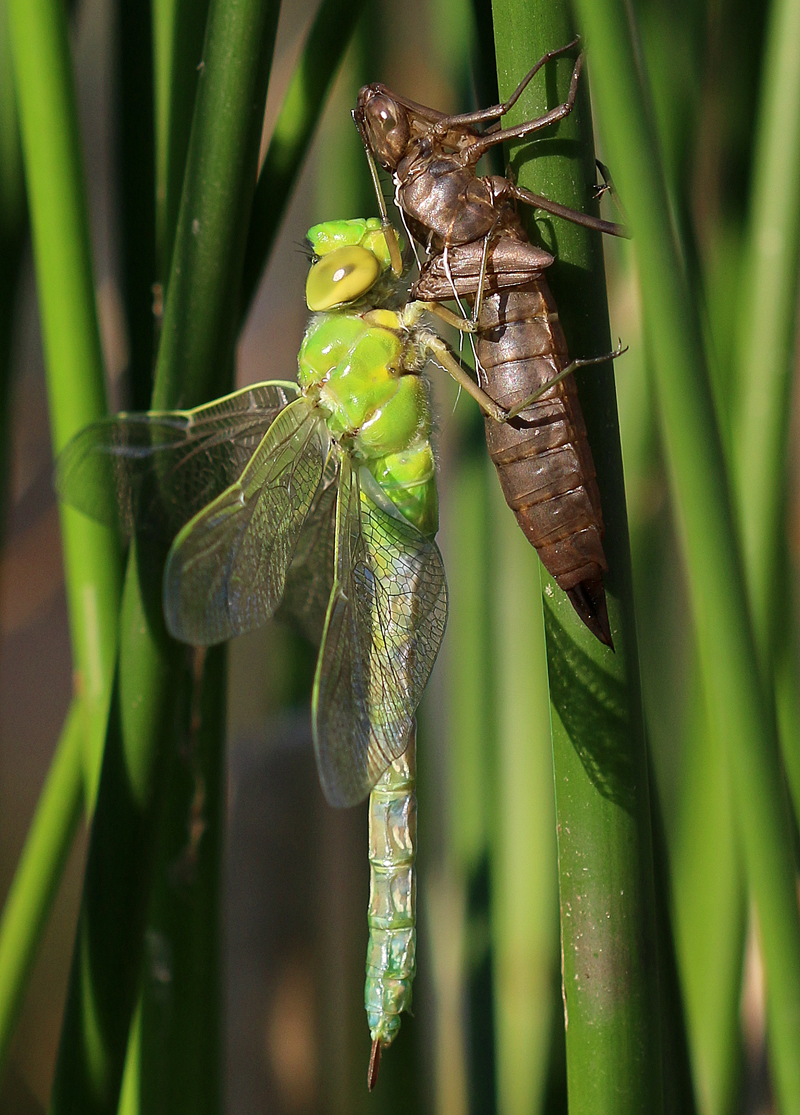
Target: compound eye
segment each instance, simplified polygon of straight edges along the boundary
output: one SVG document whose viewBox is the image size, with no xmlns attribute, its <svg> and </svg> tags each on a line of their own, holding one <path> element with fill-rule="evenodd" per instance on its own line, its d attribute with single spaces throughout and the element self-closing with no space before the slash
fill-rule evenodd
<svg viewBox="0 0 800 1115">
<path fill-rule="evenodd" d="M 409 126 L 406 112 L 391 98 L 383 94 L 377 94 L 368 102 L 366 118 L 372 141 L 371 146 L 374 153 L 385 169 L 394 170 L 406 151 L 409 139 Z"/>
<path fill-rule="evenodd" d="M 358 246 L 349 246 L 336 249 L 313 264 L 309 272 L 306 285 L 306 300 L 309 309 L 314 312 L 324 312 L 362 297 L 374 284 L 381 273 L 381 265 L 371 252 Z"/>
</svg>

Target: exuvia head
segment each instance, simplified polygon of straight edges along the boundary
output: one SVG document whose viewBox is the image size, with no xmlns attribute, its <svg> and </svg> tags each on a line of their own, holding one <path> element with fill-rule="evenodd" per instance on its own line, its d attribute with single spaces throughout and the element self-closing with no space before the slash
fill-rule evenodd
<svg viewBox="0 0 800 1115">
<path fill-rule="evenodd" d="M 407 111 L 382 84 L 365 85 L 360 91 L 353 115 L 363 141 L 386 170 L 393 172 L 406 153 L 410 135 L 410 126 Z"/>
<path fill-rule="evenodd" d="M 378 218 L 332 221 L 313 226 L 307 234 L 315 256 L 306 282 L 306 299 L 309 309 L 315 312 L 324 312 L 355 301 L 364 296 L 391 265 L 388 247 Z"/>
</svg>

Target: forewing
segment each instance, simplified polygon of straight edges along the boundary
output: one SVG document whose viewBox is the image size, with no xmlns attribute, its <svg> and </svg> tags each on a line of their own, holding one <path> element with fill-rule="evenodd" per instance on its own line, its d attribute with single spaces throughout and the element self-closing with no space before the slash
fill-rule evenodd
<svg viewBox="0 0 800 1115">
<path fill-rule="evenodd" d="M 171 547 L 164 575 L 164 611 L 168 629 L 177 639 L 195 645 L 213 645 L 259 626 L 274 613 L 283 596 L 286 574 L 322 478 L 330 446 L 326 426 L 318 412 L 301 397 L 285 408 L 274 421 L 239 479 L 184 526 Z"/>
<path fill-rule="evenodd" d="M 55 486 L 60 498 L 94 519 L 116 527 L 128 537 L 136 526 L 171 542 L 183 524 L 238 478 L 278 413 L 299 395 L 297 385 L 277 381 L 254 385 L 191 411 L 124 413 L 87 426 L 72 439 L 56 459 Z"/>
<path fill-rule="evenodd" d="M 363 493 L 347 459 L 342 464 L 337 505 L 335 575 L 317 667 L 312 710 L 315 745 L 321 782 L 328 802 L 339 807 L 355 804 L 367 795 L 385 768 L 406 749 L 414 715 L 438 652 L 445 626 L 447 609 L 446 584 L 441 556 L 434 541 L 420 534 L 412 525 L 378 507 Z"/>
<path fill-rule="evenodd" d="M 321 484 L 298 541 L 294 558 L 287 574 L 284 596 L 278 615 L 290 617 L 311 642 L 318 647 L 322 638 L 329 599 L 333 583 L 335 554 L 335 535 L 337 488 L 335 482 L 338 469 L 336 458 L 331 455 Z"/>
</svg>

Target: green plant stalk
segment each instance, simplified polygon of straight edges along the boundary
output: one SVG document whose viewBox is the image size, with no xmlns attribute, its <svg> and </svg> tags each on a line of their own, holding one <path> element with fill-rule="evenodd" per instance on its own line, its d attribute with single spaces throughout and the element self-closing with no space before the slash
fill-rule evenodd
<svg viewBox="0 0 800 1115">
<path fill-rule="evenodd" d="M 241 299 L 242 317 L 247 312 L 255 292 L 313 133 L 325 103 L 327 94 L 351 39 L 365 0 L 322 0 L 301 56 L 289 83 L 259 177 L 252 212 L 243 272 Z"/>
<path fill-rule="evenodd" d="M 787 596 L 791 597 L 786 552 L 787 457 L 794 345 L 797 322 L 797 279 L 800 230 L 800 62 L 794 47 L 800 33 L 800 3 L 796 0 L 777 0 L 771 6 L 764 55 L 762 88 L 753 161 L 754 175 L 738 301 L 747 299 L 748 313 L 739 315 L 734 360 L 738 402 L 735 412 L 736 452 L 733 459 L 745 568 L 762 671 L 766 680 L 774 676 L 783 761 L 796 816 L 800 816 L 800 736 L 785 733 L 798 722 L 798 697 L 787 656 L 791 650 L 781 619 Z"/>
<path fill-rule="evenodd" d="M 424 734 L 420 738 L 420 814 L 426 839 L 420 844 L 421 924 L 427 923 L 433 993 L 436 999 L 435 1072 L 437 1110 L 463 1112 L 470 1106 L 479 1111 L 494 1111 L 495 1071 L 491 1003 L 482 993 L 490 959 L 488 873 L 490 832 L 494 809 L 492 750 L 495 736 L 489 616 L 490 526 L 485 446 L 481 421 L 471 401 L 463 401 L 451 418 L 458 431 L 459 449 L 443 483 L 440 528 L 448 585 L 448 623 L 443 650 L 444 708 L 429 689 L 423 701 L 422 726 L 435 725 L 443 740 L 446 766 L 435 774 Z M 475 1009 L 479 1000 L 484 1012 Z"/>
<path fill-rule="evenodd" d="M 685 1016 L 683 990 L 679 976 L 679 968 L 676 944 L 672 928 L 672 886 L 667 839 L 657 780 L 651 758 L 649 772 L 656 902 L 656 924 L 657 928 L 659 1004 L 660 1009 L 663 1070 L 663 1105 L 665 1115 L 697 1115 L 698 1111 L 695 1095 L 689 1039 Z"/>
<path fill-rule="evenodd" d="M 729 1115 L 737 1109 L 740 1061 L 739 1005 L 746 916 L 746 906 L 728 760 L 723 743 L 711 726 L 699 677 L 690 696 L 691 721 L 685 747 L 691 747 L 691 761 L 686 763 L 673 859 L 675 937 L 680 959 L 693 1068 L 699 1107 L 705 1115 Z"/>
<path fill-rule="evenodd" d="M 189 143 L 209 5 L 209 0 L 151 0 L 153 51 L 153 109 L 155 152 L 155 201 L 156 207 L 155 280 L 162 285 L 161 300 L 165 298 L 180 204 L 184 173 Z"/>
<path fill-rule="evenodd" d="M 177 715 L 168 698 L 179 690 L 181 652 L 167 639 L 161 618 L 159 564 L 138 559 L 146 572 L 140 575 L 137 563 L 139 547 L 133 544 L 126 574 L 120 617 L 120 660 L 115 680 L 99 790 L 93 819 L 80 912 L 50 1106 L 52 1113 L 115 1113 L 137 983 L 164 758 L 177 726 Z"/>
<path fill-rule="evenodd" d="M 67 32 L 62 4 L 45 1 L 22 5 L 11 0 L 4 10 L 3 51 L 3 168 L 2 173 L 4 234 L 16 223 L 16 252 L 20 250 L 24 214 L 14 100 L 9 86 L 8 49 L 13 62 L 36 262 L 40 312 L 49 392 L 53 447 L 56 452 L 79 427 L 105 412 L 103 370 L 95 308 L 90 249 Z M 76 690 L 83 699 L 73 705 L 26 842 L 4 913 L 0 946 L 0 1064 L 6 1055 L 42 931 L 75 830 L 81 799 L 91 813 L 99 771 L 116 646 L 120 566 L 117 542 L 111 533 L 71 511 L 62 508 L 62 526 Z M 14 276 L 13 252 L 4 257 L 4 284 Z M 14 301 L 10 286 L 7 291 L 9 310 Z"/>
<path fill-rule="evenodd" d="M 771 1054 L 777 1098 L 786 1115 L 800 1111 L 800 935 L 789 824 L 781 783 L 774 718 L 758 677 L 756 644 L 746 603 L 747 595 L 734 527 L 729 490 L 695 303 L 688 288 L 672 223 L 647 87 L 635 59 L 641 57 L 631 12 L 618 0 L 579 0 L 578 7 L 593 54 L 593 74 L 609 157 L 635 239 L 644 314 L 653 353 L 653 373 L 660 407 L 663 438 L 689 575 L 690 594 L 698 636 L 698 648 L 714 727 L 728 746 L 748 878 L 756 902 L 767 980 Z"/>
<path fill-rule="evenodd" d="M 249 216 L 251 212 L 265 98 L 279 5 L 265 0 L 245 0 L 239 4 L 212 0 L 205 42 L 168 289 L 153 400 L 153 407 L 193 406 L 219 393 L 230 382 L 232 353 L 237 331 L 241 276 Z"/>
<path fill-rule="evenodd" d="M 161 611 L 161 554 L 151 554 L 139 543 L 132 548 L 124 588 L 118 684 L 87 866 L 86 881 L 51 1106 L 54 1112 L 116 1112 L 137 985 L 166 752 L 179 723 L 181 649 L 166 636 Z M 156 407 L 192 406 L 223 392 L 229 381 L 245 232 L 255 183 L 260 132 L 277 12 L 266 0 L 213 0 L 210 10 L 166 305 L 153 402 Z M 199 1069 L 216 1072 L 214 1064 L 201 1064 Z"/>
<path fill-rule="evenodd" d="M 28 226 L 22 159 L 10 50 L 7 0 L 0 0 L 0 259 L 4 260 L 0 273 L 0 541 L 4 538 L 8 495 L 9 413 L 13 324 L 24 247 L 27 238 Z"/>
<path fill-rule="evenodd" d="M 82 716 L 77 700 L 73 699 L 32 821 L 26 843 L 4 906 L 0 923 L 0 1072 L 5 1062 L 42 932 L 53 902 L 80 817 L 83 798 L 83 757 Z"/>
<path fill-rule="evenodd" d="M 771 6 L 763 62 L 763 77 L 753 162 L 754 174 L 738 303 L 748 310 L 737 315 L 739 328 L 734 363 L 737 389 L 735 479 L 741 523 L 742 547 L 756 637 L 766 677 L 774 654 L 775 628 L 785 604 L 786 579 L 780 563 L 786 498 L 786 463 L 797 302 L 798 249 L 800 245 L 800 69 L 800 0 L 774 0 Z M 800 809 L 800 786 L 796 786 L 795 809 Z"/>
<path fill-rule="evenodd" d="M 503 1115 L 529 1115 L 542 1110 L 555 1012 L 555 977 L 558 958 L 557 850 L 553 794 L 550 713 L 543 617 L 536 555 L 508 511 L 497 483 L 492 485 L 493 576 L 491 580 L 494 660 L 496 677 L 495 820 L 492 844 L 491 903 L 494 1006 L 497 1073 L 497 1110 Z"/>
<path fill-rule="evenodd" d="M 155 208 L 153 84 L 153 50 L 150 12 L 137 0 L 121 0 L 118 9 L 115 51 L 117 74 L 116 118 L 118 122 L 118 175 L 120 199 L 122 282 L 128 342 L 127 395 L 125 409 L 146 410 L 151 396 L 155 346 L 153 303 L 153 284 L 156 276 L 155 257 Z"/>
<path fill-rule="evenodd" d="M 564 594 L 544 574 L 544 611 L 552 711 L 569 1104 L 572 1115 L 661 1111 L 662 1101 L 654 890 L 647 769 L 634 620 L 627 521 L 613 378 L 609 367 L 579 376 L 579 388 L 599 483 L 606 529 L 604 545 L 610 571 L 605 579 L 616 654 L 601 646 L 580 622 Z M 545 245 L 554 248 L 558 258 L 549 275 L 571 352 L 582 357 L 611 351 L 600 236 L 570 223 L 545 218 L 540 225 Z M 521 146 L 510 160 L 521 184 L 579 210 L 590 209 L 595 170 L 587 85 L 581 82 L 576 112 L 559 126 L 555 139 L 542 140 L 535 158 Z M 538 57 L 574 37 L 566 4 L 515 4 L 495 1 L 493 5 L 500 96 L 507 96 Z M 506 123 L 532 118 L 565 98 L 574 60 L 562 58 L 520 99 Z"/>
<path fill-rule="evenodd" d="M 490 752 L 493 746 L 494 722 L 492 703 L 491 659 L 488 653 L 490 604 L 486 596 L 489 573 L 489 526 L 484 444 L 479 458 L 474 452 L 461 452 L 449 484 L 446 539 L 452 538 L 446 558 L 449 595 L 446 662 L 448 701 L 446 720 L 449 764 L 448 783 L 452 800 L 449 810 L 449 841 L 451 858 L 466 877 L 477 870 L 486 856 L 493 811 L 487 788 L 491 775 Z"/>
<path fill-rule="evenodd" d="M 221 855 L 225 812 L 224 741 L 225 647 L 195 653 L 195 668 L 184 686 L 192 711 L 182 720 L 189 726 L 180 745 L 171 749 L 166 776 L 167 788 L 161 818 L 153 895 L 147 927 L 141 1003 L 139 1111 L 168 1111 L 176 1115 L 212 1115 L 222 1109 L 223 1062 L 221 1044 L 223 1014 L 219 956 L 221 941 Z M 169 987 L 165 987 L 165 971 L 169 971 Z"/>
<path fill-rule="evenodd" d="M 53 449 L 56 454 L 78 429 L 105 414 L 103 367 L 95 305 L 88 224 L 65 13 L 60 0 L 9 0 L 11 42 L 35 256 L 40 313 L 49 398 Z M 85 719 L 84 728 L 86 799 L 90 812 L 97 788 L 116 648 L 120 582 L 119 548 L 113 533 L 68 508 L 60 509 L 76 690 Z"/>
</svg>

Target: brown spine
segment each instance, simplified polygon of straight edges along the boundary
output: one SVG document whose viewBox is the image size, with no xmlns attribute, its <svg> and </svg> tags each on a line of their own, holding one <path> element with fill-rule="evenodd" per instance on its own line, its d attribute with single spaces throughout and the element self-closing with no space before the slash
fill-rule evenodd
<svg viewBox="0 0 800 1115">
<path fill-rule="evenodd" d="M 612 646 L 602 575 L 608 568 L 602 546 L 604 527 L 595 471 L 573 375 L 568 375 L 507 424 L 485 419 L 487 444 L 506 498 L 525 534 L 560 587 L 566 591 L 582 620 L 603 643 Z M 568 364 L 569 358 L 556 307 L 543 275 L 515 290 L 489 294 L 483 299 L 478 322 L 477 352 L 480 362 L 479 381 L 488 394 L 504 408 L 511 408 L 537 391 Z"/>
</svg>

